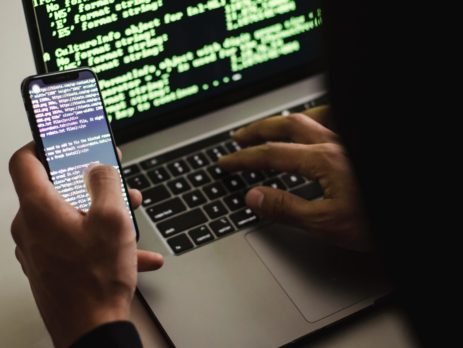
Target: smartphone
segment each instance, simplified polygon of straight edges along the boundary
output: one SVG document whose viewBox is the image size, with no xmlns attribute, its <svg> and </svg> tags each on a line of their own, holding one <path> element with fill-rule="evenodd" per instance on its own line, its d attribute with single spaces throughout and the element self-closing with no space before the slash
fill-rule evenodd
<svg viewBox="0 0 463 348">
<path fill-rule="evenodd" d="M 111 165 L 122 173 L 120 162 L 116 150 L 114 139 L 103 103 L 96 74 L 88 68 L 72 70 L 28 77 L 24 80 L 21 87 L 22 94 L 33 136 L 37 149 L 37 154 L 47 171 L 50 179 L 59 193 L 72 205 L 86 213 L 90 208 L 91 200 L 84 183 L 83 172 L 91 164 L 100 164 Z M 129 201 L 126 183 L 121 174 L 121 184 L 122 192 L 138 241 L 139 233 L 132 208 Z"/>
</svg>

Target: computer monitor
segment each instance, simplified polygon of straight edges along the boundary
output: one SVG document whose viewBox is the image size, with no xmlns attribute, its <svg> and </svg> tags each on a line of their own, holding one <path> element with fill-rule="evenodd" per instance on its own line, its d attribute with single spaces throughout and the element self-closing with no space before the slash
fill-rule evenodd
<svg viewBox="0 0 463 348">
<path fill-rule="evenodd" d="M 309 75 L 321 70 L 321 28 L 323 19 L 320 0 L 225 0 L 191 1 L 135 0 L 55 0 L 23 0 L 38 72 L 63 70 L 88 65 L 98 74 L 106 107 L 117 139 L 123 142 L 205 112 Z"/>
</svg>

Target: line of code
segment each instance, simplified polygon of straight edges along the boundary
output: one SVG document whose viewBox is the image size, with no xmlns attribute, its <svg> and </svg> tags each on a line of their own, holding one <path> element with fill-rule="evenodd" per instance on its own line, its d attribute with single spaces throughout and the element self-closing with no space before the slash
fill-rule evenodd
<svg viewBox="0 0 463 348">
<path fill-rule="evenodd" d="M 273 0 L 229 0 L 177 1 L 174 5 L 162 0 L 33 0 L 34 6 L 48 34 L 50 45 L 44 43 L 44 60 L 59 70 L 88 66 L 99 74 L 104 102 L 111 121 L 125 120 L 159 107 L 175 104 L 180 101 L 237 84 L 247 76 L 252 77 L 256 69 L 270 63 L 276 64 L 283 59 L 302 52 L 304 37 L 322 25 L 322 13 L 317 1 Z M 269 75 L 277 65 L 269 66 Z"/>
<path fill-rule="evenodd" d="M 102 103 L 95 78 L 86 78 L 79 80 L 59 84 L 47 85 L 40 80 L 34 81 L 31 86 L 30 91 L 32 106 L 40 136 L 44 146 L 45 154 L 53 183 L 57 190 L 71 205 L 83 211 L 88 211 L 91 201 L 84 182 L 83 171 L 91 164 L 97 163 L 113 165 L 118 170 L 118 164 L 115 155 L 111 137 L 105 117 Z M 121 183 L 122 192 L 124 192 L 122 182 Z"/>
</svg>

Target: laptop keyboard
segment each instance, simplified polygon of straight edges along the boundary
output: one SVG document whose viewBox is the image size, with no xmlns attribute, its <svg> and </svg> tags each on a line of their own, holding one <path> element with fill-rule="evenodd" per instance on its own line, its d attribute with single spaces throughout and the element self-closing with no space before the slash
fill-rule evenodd
<svg viewBox="0 0 463 348">
<path fill-rule="evenodd" d="M 323 196 L 323 191 L 319 184 L 297 175 L 272 171 L 255 171 L 236 173 L 226 173 L 217 164 L 217 160 L 221 156 L 238 151 L 240 147 L 230 136 L 230 130 L 194 143 L 123 168 L 128 186 L 142 191 L 143 197 L 142 205 L 148 215 L 175 254 L 179 255 L 257 223 L 260 219 L 245 204 L 244 197 L 248 190 L 255 186 L 267 186 L 288 191 L 306 199 L 313 199 Z M 321 105 L 327 104 L 327 97 L 323 96 L 309 102 L 298 105 L 282 112 L 284 114 L 299 112 Z"/>
</svg>

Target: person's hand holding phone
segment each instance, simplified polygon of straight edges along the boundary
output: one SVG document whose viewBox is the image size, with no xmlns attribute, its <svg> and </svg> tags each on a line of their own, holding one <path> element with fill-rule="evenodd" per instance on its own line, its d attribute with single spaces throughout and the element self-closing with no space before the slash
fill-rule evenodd
<svg viewBox="0 0 463 348">
<path fill-rule="evenodd" d="M 155 252 L 137 251 L 136 236 L 133 232 L 133 225 L 121 193 L 120 176 L 112 166 L 95 166 L 86 173 L 86 184 L 92 199 L 91 209 L 86 213 L 82 213 L 65 201 L 52 184 L 43 165 L 36 157 L 34 143 L 30 143 L 15 153 L 10 162 L 10 173 L 19 198 L 20 208 L 12 224 L 11 233 L 17 245 L 16 255 L 30 283 L 32 291 L 42 316 L 56 347 L 67 347 L 82 335 L 102 324 L 114 321 L 128 320 L 130 307 L 136 286 L 137 270 L 146 271 L 158 269 L 163 263 L 163 257 Z M 137 191 L 130 190 L 130 197 L 135 208 L 141 204 L 141 194 Z"/>
</svg>

